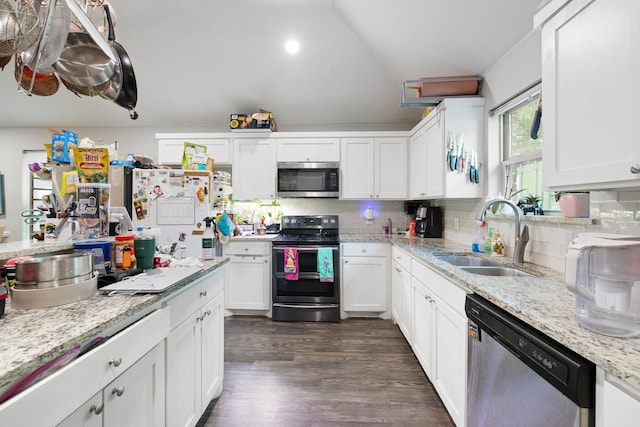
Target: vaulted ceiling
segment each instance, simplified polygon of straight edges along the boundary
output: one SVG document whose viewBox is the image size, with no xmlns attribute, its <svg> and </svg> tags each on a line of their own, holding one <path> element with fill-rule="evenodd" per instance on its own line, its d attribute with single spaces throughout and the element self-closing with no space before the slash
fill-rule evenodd
<svg viewBox="0 0 640 427">
<path fill-rule="evenodd" d="M 281 127 L 335 124 L 406 123 L 408 127 L 420 118 L 421 109 L 400 107 L 402 81 L 424 77 L 481 74 L 531 31 L 540 0 L 232 0 L 190 0 L 186 1 L 150 0 L 109 0 L 117 15 L 116 38 L 132 59 L 138 86 L 138 120 L 132 122 L 126 110 L 101 98 L 77 97 L 62 86 L 56 94 L 48 97 L 28 96 L 18 93 L 11 62 L 0 74 L 0 127 L 147 126 L 202 127 L 227 124 L 230 113 L 254 112 L 261 108 L 272 111 Z M 294 56 L 284 50 L 285 40 L 296 38 L 302 47 Z"/>
</svg>

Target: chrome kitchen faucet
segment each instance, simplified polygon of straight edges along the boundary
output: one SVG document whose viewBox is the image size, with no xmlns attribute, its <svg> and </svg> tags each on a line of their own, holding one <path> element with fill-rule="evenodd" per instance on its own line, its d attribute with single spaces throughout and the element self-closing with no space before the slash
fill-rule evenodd
<svg viewBox="0 0 640 427">
<path fill-rule="evenodd" d="M 513 262 L 517 264 L 522 264 L 523 262 L 525 247 L 529 240 L 529 230 L 528 225 L 525 224 L 521 231 L 522 213 L 519 207 L 511 201 L 502 197 L 497 197 L 487 201 L 477 215 L 476 220 L 480 226 L 485 220 L 487 210 L 494 204 L 504 204 L 509 206 L 514 210 L 515 216 L 515 243 L 513 257 Z"/>
</svg>

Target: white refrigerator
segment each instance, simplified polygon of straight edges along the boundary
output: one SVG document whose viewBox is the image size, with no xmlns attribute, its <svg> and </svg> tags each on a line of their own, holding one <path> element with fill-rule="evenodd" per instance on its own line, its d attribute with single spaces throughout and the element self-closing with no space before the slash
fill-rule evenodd
<svg viewBox="0 0 640 427">
<path fill-rule="evenodd" d="M 156 246 L 165 247 L 177 243 L 176 255 L 200 257 L 202 253 L 201 245 L 202 241 L 202 233 L 205 227 L 204 218 L 212 215 L 212 173 L 205 171 L 196 171 L 173 169 L 133 169 L 131 180 L 132 202 L 132 222 L 135 230 L 141 227 L 156 235 Z M 187 246 L 181 252 L 180 246 Z"/>
</svg>

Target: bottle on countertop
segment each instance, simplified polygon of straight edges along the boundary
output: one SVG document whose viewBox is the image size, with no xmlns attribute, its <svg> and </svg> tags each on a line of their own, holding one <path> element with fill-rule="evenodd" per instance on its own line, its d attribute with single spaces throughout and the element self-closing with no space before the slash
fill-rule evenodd
<svg viewBox="0 0 640 427">
<path fill-rule="evenodd" d="M 207 217 L 202 220 L 205 222 L 205 229 L 203 233 L 202 240 L 202 260 L 209 260 L 213 259 L 214 255 L 214 244 L 215 234 L 212 225 L 214 223 L 215 219 L 211 217 Z"/>
<path fill-rule="evenodd" d="M 494 256 L 505 256 L 505 246 L 500 232 L 496 229 L 494 233 L 494 236 L 492 240 L 492 250 L 491 255 Z"/>
<path fill-rule="evenodd" d="M 471 247 L 473 252 L 478 253 L 484 253 L 485 251 L 486 241 L 485 222 L 482 222 L 482 224 L 477 226 L 476 234 L 473 238 Z"/>
<path fill-rule="evenodd" d="M 494 229 L 490 227 L 487 232 L 485 239 L 485 246 L 484 250 L 485 254 L 490 255 L 491 255 L 492 251 L 493 229 L 494 231 Z"/>
</svg>

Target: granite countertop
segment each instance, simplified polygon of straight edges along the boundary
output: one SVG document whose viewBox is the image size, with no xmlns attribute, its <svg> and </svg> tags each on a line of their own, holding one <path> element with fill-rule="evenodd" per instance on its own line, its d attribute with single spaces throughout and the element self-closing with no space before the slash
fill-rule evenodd
<svg viewBox="0 0 640 427">
<path fill-rule="evenodd" d="M 465 290 L 482 296 L 557 341 L 591 361 L 601 368 L 640 390 L 640 337 L 630 338 L 611 337 L 599 334 L 579 326 L 575 317 L 576 309 L 575 295 L 568 290 L 564 284 L 564 275 L 556 271 L 533 264 L 513 265 L 510 257 L 503 258 L 493 257 L 492 260 L 498 260 L 506 266 L 515 267 L 535 275 L 531 277 L 494 277 L 477 275 L 466 272 L 440 259 L 437 255 L 449 253 L 469 253 L 470 249 L 465 246 L 440 239 L 425 239 L 403 236 L 340 234 L 341 243 L 356 242 L 388 242 L 411 254 Z"/>
<path fill-rule="evenodd" d="M 53 241 L 46 241 L 25 240 L 21 241 L 13 241 L 4 243 L 0 243 L 0 261 L 22 256 L 34 256 L 42 254 L 72 250 L 74 242 L 70 241 L 59 242 Z"/>
<path fill-rule="evenodd" d="M 7 305 L 4 318 L 0 319 L 0 361 L 0 393 L 15 381 L 39 367 L 79 345 L 85 346 L 97 337 L 109 337 L 160 307 L 167 298 L 187 287 L 199 278 L 213 272 L 230 260 L 224 256 L 207 261 L 203 261 L 204 269 L 180 281 L 163 293 L 157 294 L 121 295 L 107 296 L 98 294 L 78 302 L 48 308 L 29 310 L 13 310 L 9 301 Z M 66 244 L 31 247 L 25 244 L 25 249 L 34 255 L 40 253 L 66 249 Z M 5 252 L 0 249 L 0 259 L 5 259 L 26 254 L 13 247 Z"/>
</svg>

